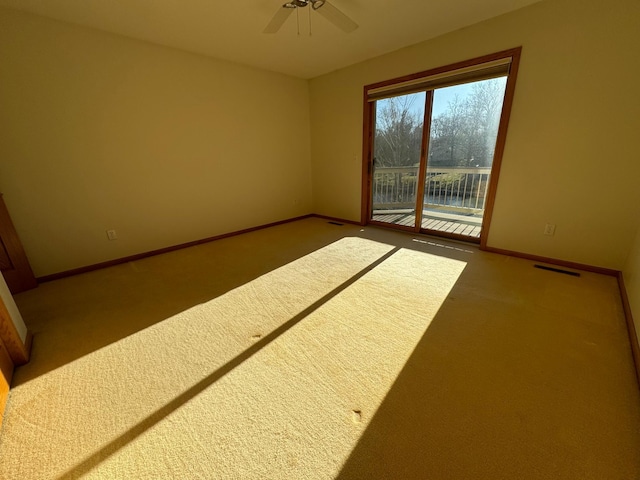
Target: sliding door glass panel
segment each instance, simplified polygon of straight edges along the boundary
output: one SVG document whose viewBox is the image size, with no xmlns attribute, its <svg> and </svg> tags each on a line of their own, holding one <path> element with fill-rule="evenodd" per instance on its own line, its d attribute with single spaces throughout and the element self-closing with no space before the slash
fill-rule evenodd
<svg viewBox="0 0 640 480">
<path fill-rule="evenodd" d="M 479 238 L 488 190 L 507 77 L 462 84 L 434 90 L 424 195 L 424 202 L 421 228 L 428 230 L 452 233 Z"/>
<path fill-rule="evenodd" d="M 412 94 L 383 99 L 375 102 L 375 115 L 373 155 L 373 167 L 371 187 L 372 191 L 372 213 L 371 220 L 386 223 L 412 227 L 416 226 L 416 213 L 418 177 L 423 132 L 426 92 Z"/>
</svg>

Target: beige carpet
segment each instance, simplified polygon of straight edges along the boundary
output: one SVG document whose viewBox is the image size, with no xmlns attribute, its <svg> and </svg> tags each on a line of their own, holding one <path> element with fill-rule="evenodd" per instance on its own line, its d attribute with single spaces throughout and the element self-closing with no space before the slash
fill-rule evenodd
<svg viewBox="0 0 640 480">
<path fill-rule="evenodd" d="M 47 284 L 16 297 L 26 322 L 35 334 L 32 362 L 17 371 L 0 438 L 0 478 L 229 479 L 634 479 L 640 478 L 640 399 L 615 278 L 586 273 L 577 278 L 533 268 L 531 262 L 480 252 L 473 247 L 376 229 L 333 225 L 319 219 L 309 219 Z"/>
</svg>

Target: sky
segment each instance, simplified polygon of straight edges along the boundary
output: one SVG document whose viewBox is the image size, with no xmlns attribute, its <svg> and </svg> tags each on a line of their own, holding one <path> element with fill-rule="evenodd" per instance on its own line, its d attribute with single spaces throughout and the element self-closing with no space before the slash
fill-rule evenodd
<svg viewBox="0 0 640 480">
<path fill-rule="evenodd" d="M 472 89 L 472 83 L 468 83 L 437 89 L 435 90 L 433 110 L 432 116 L 435 118 L 446 110 L 449 102 L 453 100 L 457 94 L 462 99 L 470 93 Z"/>
<path fill-rule="evenodd" d="M 444 113 L 448 110 L 449 103 L 455 100 L 456 96 L 462 101 L 473 92 L 473 85 L 480 82 L 472 82 L 468 83 L 460 84 L 448 87 L 438 88 L 434 90 L 434 96 L 432 114 L 432 118 L 436 118 Z M 400 100 L 402 106 L 404 103 L 403 99 L 409 100 L 410 104 L 408 107 L 409 111 L 413 113 L 421 120 L 424 116 L 424 112 L 426 93 L 424 91 L 392 98 Z M 387 101 L 392 99 L 383 99 L 378 101 L 379 109 Z M 384 115 L 383 110 L 378 110 L 378 118 L 382 115 Z M 506 83 L 506 77 L 503 77 L 504 82 Z M 404 108 L 408 108 L 405 103 Z"/>
<path fill-rule="evenodd" d="M 449 102 L 454 100 L 455 96 L 458 95 L 462 99 L 471 93 L 473 83 L 466 83 L 443 88 L 436 89 L 435 91 L 432 117 L 434 118 L 442 114 L 447 110 Z M 425 92 L 421 92 L 414 94 L 415 98 L 411 110 L 418 114 L 422 118 L 424 111 Z"/>
<path fill-rule="evenodd" d="M 433 109 L 432 116 L 435 118 L 446 111 L 450 101 L 454 100 L 455 96 L 457 95 L 462 99 L 469 93 L 471 92 L 472 84 L 462 84 L 449 87 L 441 88 L 435 90 Z M 415 98 L 411 110 L 422 117 L 424 113 L 424 104 L 426 94 L 423 92 L 412 94 Z"/>
</svg>

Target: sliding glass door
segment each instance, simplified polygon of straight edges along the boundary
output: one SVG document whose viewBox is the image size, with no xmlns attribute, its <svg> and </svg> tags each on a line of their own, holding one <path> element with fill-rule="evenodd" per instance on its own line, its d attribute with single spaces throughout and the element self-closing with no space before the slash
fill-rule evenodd
<svg viewBox="0 0 640 480">
<path fill-rule="evenodd" d="M 433 103 L 426 172 L 422 228 L 431 232 L 444 232 L 479 239 L 488 194 L 498 129 L 506 84 L 506 76 L 437 89 L 433 91 Z"/>
<path fill-rule="evenodd" d="M 367 200 L 363 200 L 363 213 L 369 223 L 479 242 L 489 222 L 486 213 L 491 211 L 497 183 L 497 174 L 506 132 L 509 108 L 505 108 L 505 98 L 510 108 L 515 79 L 514 62 L 519 56 L 519 48 L 491 57 L 456 65 L 432 75 L 416 76 L 365 87 L 365 133 L 366 189 Z"/>
<path fill-rule="evenodd" d="M 373 143 L 373 178 L 371 195 L 373 207 L 372 220 L 383 223 L 392 224 L 404 227 L 415 228 L 418 210 L 417 205 L 419 178 L 424 131 L 425 101 L 426 95 L 424 91 L 380 100 L 375 103 L 375 125 Z"/>
</svg>

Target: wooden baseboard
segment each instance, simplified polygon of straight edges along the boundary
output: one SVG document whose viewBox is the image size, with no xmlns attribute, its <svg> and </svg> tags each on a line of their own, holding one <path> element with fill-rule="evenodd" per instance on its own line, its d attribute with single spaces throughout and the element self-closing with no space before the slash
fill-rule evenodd
<svg viewBox="0 0 640 480">
<path fill-rule="evenodd" d="M 313 217 L 335 222 L 362 226 L 360 222 L 334 217 L 317 214 L 308 214 L 305 215 L 253 227 L 206 238 L 185 243 L 145 252 L 85 266 L 38 277 L 35 279 L 40 283 L 56 280 L 113 266 L 181 249 L 206 243 L 263 229 L 308 218 Z"/>
<path fill-rule="evenodd" d="M 362 226 L 361 222 L 319 214 L 309 214 L 301 216 L 257 226 L 172 246 L 111 260 L 43 276 L 37 277 L 37 282 L 45 282 L 67 277 L 133 261 L 185 248 L 251 232 L 312 217 L 340 223 Z M 480 248 L 485 251 L 559 266 L 613 276 L 617 276 L 619 272 L 616 270 L 545 257 L 486 246 Z M 458 238 L 451 238 L 452 241 Z"/>
<path fill-rule="evenodd" d="M 100 269 L 133 261 L 198 245 L 259 230 L 304 219 L 314 216 L 313 213 L 301 216 L 283 220 L 223 234 L 172 246 L 167 247 L 120 258 L 81 267 L 39 277 L 37 277 L 37 281 L 42 283 L 93 271 Z"/>
<path fill-rule="evenodd" d="M 482 251 L 521 258 L 537 262 L 560 266 L 566 268 L 579 270 L 611 276 L 617 277 L 620 271 L 611 269 L 573 262 L 535 255 L 513 251 L 486 246 L 481 248 Z"/>
<path fill-rule="evenodd" d="M 617 276 L 627 327 L 629 337 L 631 345 L 631 349 L 635 367 L 636 374 L 639 386 L 640 386 L 640 346 L 638 342 L 637 330 L 636 330 L 632 312 L 622 272 L 619 272 Z"/>
</svg>

